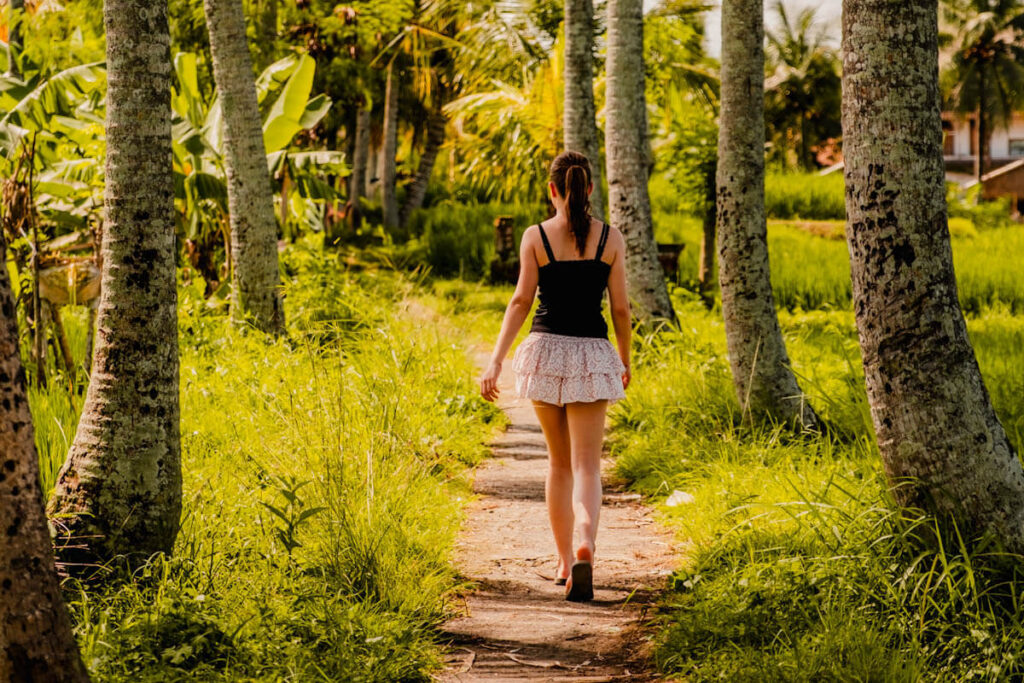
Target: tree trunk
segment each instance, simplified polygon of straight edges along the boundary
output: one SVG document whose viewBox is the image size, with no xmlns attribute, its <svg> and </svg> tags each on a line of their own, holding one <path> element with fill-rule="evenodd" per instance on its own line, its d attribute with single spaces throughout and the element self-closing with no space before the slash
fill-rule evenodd
<svg viewBox="0 0 1024 683">
<path fill-rule="evenodd" d="M 103 13 L 107 39 L 108 86 L 106 124 L 105 217 L 101 248 L 102 266 L 101 296 L 98 308 L 98 334 L 86 400 L 69 456 L 61 470 L 51 504 L 53 513 L 68 516 L 58 521 L 67 528 L 61 553 L 67 562 L 98 562 L 122 555 L 138 560 L 159 551 L 170 553 L 178 531 L 181 506 L 178 355 L 170 92 L 171 84 L 170 41 L 166 3 L 143 0 L 106 0 Z"/>
<path fill-rule="evenodd" d="M 714 276 L 714 261 L 716 234 L 716 220 L 717 216 L 716 205 L 716 164 L 709 164 L 704 175 L 704 213 L 702 225 L 702 235 L 698 263 L 698 279 L 700 295 L 709 311 L 714 306 L 714 297 L 712 291 Z"/>
<path fill-rule="evenodd" d="M 592 169 L 593 191 L 591 198 L 592 211 L 597 216 L 606 216 L 602 187 L 601 158 L 593 92 L 593 49 L 594 15 L 592 0 L 566 0 L 564 10 L 564 30 L 565 36 L 564 59 L 564 101 L 563 132 L 565 149 L 580 152 L 590 160 Z"/>
<path fill-rule="evenodd" d="M 985 98 L 986 82 L 984 68 L 982 67 L 978 72 L 979 101 L 977 111 L 978 131 L 978 140 L 976 166 L 976 177 L 980 183 L 982 177 L 987 171 L 987 150 L 989 139 L 987 121 L 987 113 L 985 105 Z"/>
<path fill-rule="evenodd" d="M 21 76 L 16 62 L 20 57 L 22 50 L 22 39 L 23 31 L 22 24 L 25 18 L 24 7 L 24 0 L 9 0 L 8 9 L 8 23 L 9 31 L 7 51 L 8 66 L 6 76 Z"/>
<path fill-rule="evenodd" d="M 425 143 L 420 159 L 416 177 L 407 188 L 407 192 L 400 216 L 400 225 L 405 226 L 410 216 L 414 211 L 422 206 L 438 153 L 444 141 L 447 123 L 447 119 L 439 106 L 428 119 Z"/>
<path fill-rule="evenodd" d="M 367 167 L 365 179 L 365 196 L 372 199 L 376 197 L 379 187 L 378 166 L 380 155 L 380 148 L 371 142 L 368 152 L 367 159 Z"/>
<path fill-rule="evenodd" d="M 383 221 L 384 227 L 397 227 L 399 223 L 398 206 L 396 192 L 396 166 L 399 84 L 396 78 L 394 63 L 388 66 L 386 87 L 383 140 L 378 167 L 380 175 L 380 183 Z"/>
<path fill-rule="evenodd" d="M 261 330 L 274 333 L 284 332 L 284 316 L 279 289 L 277 241 L 278 228 L 274 210 L 273 195 L 267 163 L 253 70 L 245 32 L 245 23 L 241 0 L 204 0 L 214 76 L 223 112 L 225 164 L 227 178 L 233 261 L 232 316 L 239 321 L 249 319 Z"/>
<path fill-rule="evenodd" d="M 368 108 L 361 106 L 357 109 L 354 148 L 351 173 L 348 184 L 348 200 L 353 201 L 364 195 L 367 179 L 367 167 L 369 148 L 369 140 L 370 112 Z"/>
<path fill-rule="evenodd" d="M 843 11 L 843 113 L 847 219 L 855 314 L 863 358 L 867 393 L 881 457 L 898 501 L 954 520 L 967 536 L 990 531 L 1014 553 L 1024 552 L 1024 472 L 993 410 L 970 342 L 959 304 L 947 223 L 938 82 L 937 0 L 845 0 Z"/>
<path fill-rule="evenodd" d="M 629 277 L 629 294 L 636 303 L 635 311 L 641 319 L 663 318 L 674 322 L 675 318 L 654 239 L 648 188 L 648 164 L 647 117 L 644 85 L 642 0 L 609 0 L 607 9 L 606 110 L 605 144 L 607 156 L 610 220 L 623 233 L 626 243 L 626 264 Z"/>
<path fill-rule="evenodd" d="M 83 682 L 88 680 L 71 629 L 70 621 L 60 593 L 39 479 L 38 455 L 35 448 L 33 428 L 26 392 L 25 372 L 20 359 L 16 309 L 6 268 L 0 268 L 0 529 L 6 530 L 0 548 L 0 680 L 14 683 L 45 682 Z M 4 252 L 0 233 L 0 256 Z"/>
<path fill-rule="evenodd" d="M 764 199 L 764 153 L 765 141 L 763 103 L 763 6 L 761 0 L 724 0 L 722 6 L 721 109 L 718 149 L 717 200 L 719 279 L 728 350 L 734 382 L 744 415 L 767 415 L 782 422 L 795 422 L 809 428 L 818 422 L 794 378 L 780 329 L 771 288 Z"/>
</svg>

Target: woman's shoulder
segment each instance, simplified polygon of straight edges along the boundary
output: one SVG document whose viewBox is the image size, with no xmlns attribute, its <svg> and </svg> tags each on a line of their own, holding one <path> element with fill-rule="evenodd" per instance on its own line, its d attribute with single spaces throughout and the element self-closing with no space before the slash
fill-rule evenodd
<svg viewBox="0 0 1024 683">
<path fill-rule="evenodd" d="M 613 247 L 617 247 L 624 244 L 624 236 L 618 228 L 610 223 L 603 223 L 608 226 L 608 232 L 607 245 Z"/>
</svg>

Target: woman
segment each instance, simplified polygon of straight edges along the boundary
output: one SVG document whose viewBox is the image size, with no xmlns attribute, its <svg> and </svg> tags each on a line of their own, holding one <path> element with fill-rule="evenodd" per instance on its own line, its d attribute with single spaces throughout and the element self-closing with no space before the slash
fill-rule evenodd
<svg viewBox="0 0 1024 683">
<path fill-rule="evenodd" d="M 600 468 L 605 416 L 608 404 L 622 398 L 630 379 L 630 310 L 627 298 L 624 239 L 619 231 L 590 216 L 589 196 L 592 189 L 590 163 L 584 155 L 566 151 L 551 163 L 548 187 L 555 216 L 526 230 L 521 241 L 521 269 L 515 293 L 508 305 L 490 364 L 480 379 L 482 397 L 493 402 L 498 396 L 497 383 L 503 361 L 531 309 L 538 285 L 540 303 L 529 335 L 519 346 L 512 362 L 517 396 L 532 399 L 548 447 L 549 467 L 546 484 L 546 502 L 559 559 L 555 583 L 566 586 L 566 599 L 582 602 L 593 598 L 592 567 L 602 494 Z M 602 313 L 603 290 L 608 289 L 618 353 L 608 340 L 607 326 Z M 574 522 L 579 541 L 573 549 Z"/>
</svg>

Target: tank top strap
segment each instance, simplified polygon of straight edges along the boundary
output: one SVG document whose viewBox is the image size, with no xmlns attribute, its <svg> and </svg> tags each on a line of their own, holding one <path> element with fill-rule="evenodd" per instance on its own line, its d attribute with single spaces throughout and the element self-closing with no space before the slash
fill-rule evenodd
<svg viewBox="0 0 1024 683">
<path fill-rule="evenodd" d="M 538 223 L 537 226 L 539 229 L 543 244 L 546 252 L 551 263 L 556 261 L 555 257 L 547 236 L 541 224 Z"/>
<path fill-rule="evenodd" d="M 609 232 L 609 225 L 604 222 L 596 253 L 594 259 L 596 261 L 601 260 L 602 254 L 608 238 Z"/>
</svg>

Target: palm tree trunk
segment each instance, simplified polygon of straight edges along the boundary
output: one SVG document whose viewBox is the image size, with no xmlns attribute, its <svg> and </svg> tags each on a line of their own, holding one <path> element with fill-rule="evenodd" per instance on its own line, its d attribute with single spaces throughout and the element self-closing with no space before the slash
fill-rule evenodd
<svg viewBox="0 0 1024 683">
<path fill-rule="evenodd" d="M 365 179 L 365 191 L 364 196 L 372 199 L 376 197 L 379 186 L 378 167 L 380 156 L 380 148 L 371 141 L 367 158 L 367 169 Z"/>
<path fill-rule="evenodd" d="M 565 150 L 579 151 L 590 159 L 592 170 L 593 192 L 591 196 L 592 212 L 599 217 L 605 215 L 602 181 L 600 150 L 593 92 L 593 51 L 594 13 L 592 0 L 566 0 L 564 10 L 564 31 L 565 35 L 564 60 L 564 98 L 563 133 Z"/>
<path fill-rule="evenodd" d="M 609 0 L 607 9 L 606 112 L 605 144 L 607 159 L 610 222 L 621 230 L 626 242 L 626 264 L 629 275 L 629 294 L 636 303 L 635 310 L 642 319 L 660 318 L 674 321 L 675 317 L 654 239 L 648 188 L 648 151 L 645 88 L 644 84 L 642 0 Z"/>
<path fill-rule="evenodd" d="M 352 156 L 352 168 L 348 186 L 348 200 L 355 201 L 363 195 L 365 190 L 367 174 L 367 165 L 369 150 L 369 140 L 370 112 L 368 108 L 361 106 L 357 109 L 354 145 L 354 152 Z"/>
<path fill-rule="evenodd" d="M 166 3 L 143 0 L 106 0 L 104 7 L 108 72 L 104 222 L 102 237 L 102 291 L 98 308 L 98 333 L 86 400 L 69 456 L 61 470 L 51 504 L 52 512 L 65 515 L 62 554 L 68 562 L 104 561 L 120 554 L 142 559 L 156 552 L 170 553 L 179 528 L 181 497 L 178 355 L 170 92 L 171 84 L 170 41 Z"/>
<path fill-rule="evenodd" d="M 981 376 L 958 301 L 947 222 L 939 101 L 937 0 L 845 0 L 843 11 L 843 118 L 848 234 L 856 318 L 863 358 L 867 393 L 881 457 L 898 501 L 953 519 L 968 536 L 990 531 L 1014 553 L 1024 552 L 1024 472 L 995 414 Z"/>
<path fill-rule="evenodd" d="M 704 214 L 702 224 L 702 234 L 698 262 L 698 276 L 699 290 L 706 307 L 710 310 L 714 304 L 714 297 L 712 291 L 714 276 L 714 257 L 715 251 L 717 214 L 716 205 L 716 172 L 717 164 L 711 162 L 706 169 L 704 175 Z"/>
<path fill-rule="evenodd" d="M 400 216 L 400 225 L 405 226 L 412 212 L 422 206 L 438 153 L 444 141 L 447 124 L 447 119 L 439 105 L 428 120 L 425 144 L 420 159 L 416 177 L 407 188 L 406 198 Z"/>
<path fill-rule="evenodd" d="M 267 163 L 253 69 L 245 32 L 245 22 L 241 0 L 204 0 L 214 76 L 221 102 L 224 122 L 224 144 L 233 263 L 232 316 L 239 321 L 250 319 L 261 330 L 274 333 L 284 332 L 284 313 L 278 288 L 280 279 L 278 265 L 277 238 L 278 228 L 274 210 L 273 195 Z"/>
<path fill-rule="evenodd" d="M 383 221 L 385 227 L 397 227 L 399 223 L 398 206 L 396 192 L 396 166 L 399 84 L 396 79 L 395 68 L 393 63 L 388 67 L 386 87 L 383 140 L 378 167 L 380 181 Z"/>
<path fill-rule="evenodd" d="M 771 287 L 764 200 L 764 149 L 765 141 L 763 103 L 763 6 L 761 0 L 723 0 L 722 9 L 721 106 L 718 148 L 717 201 L 719 278 L 729 357 L 736 390 L 744 413 L 812 427 L 818 422 L 793 376 L 778 320 Z"/>
<path fill-rule="evenodd" d="M 6 267 L 0 269 L 0 462 L 0 526 L 5 532 L 0 548 L 0 681 L 74 683 L 89 681 L 71 630 L 70 620 L 60 593 L 39 479 L 39 467 L 26 391 L 25 371 L 21 364 L 15 305 Z M 5 252 L 0 233 L 0 256 Z"/>
</svg>

